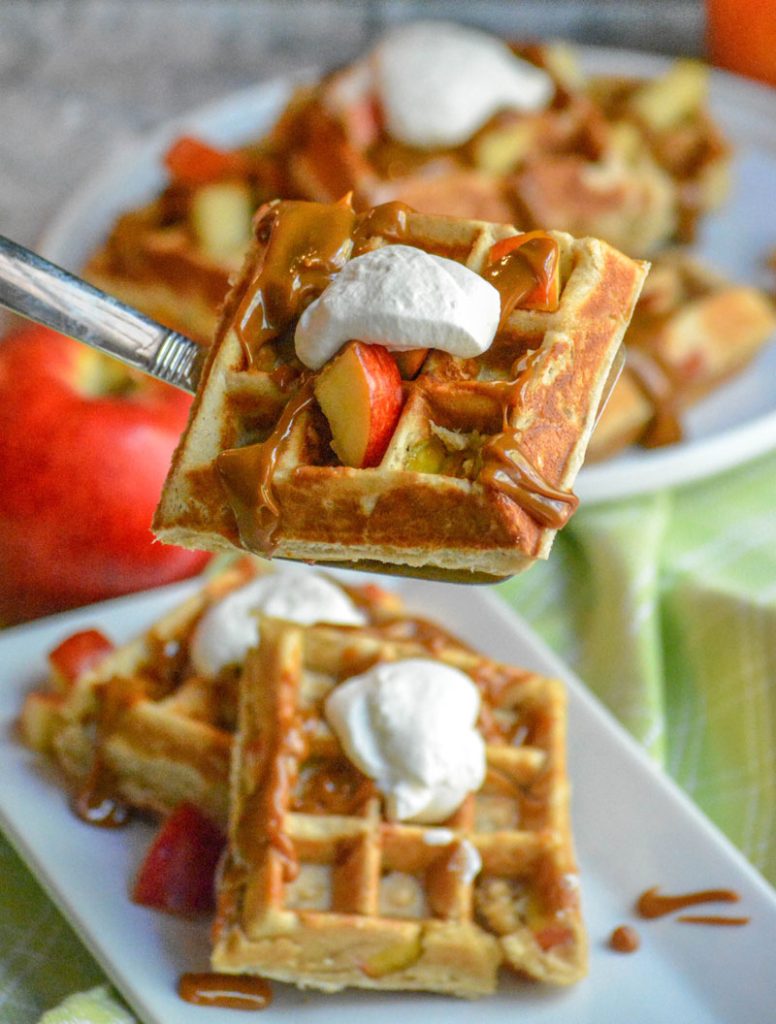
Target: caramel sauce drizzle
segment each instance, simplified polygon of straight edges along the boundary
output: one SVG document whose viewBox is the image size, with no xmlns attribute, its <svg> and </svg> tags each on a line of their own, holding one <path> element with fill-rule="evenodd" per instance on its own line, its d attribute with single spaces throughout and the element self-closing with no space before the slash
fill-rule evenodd
<svg viewBox="0 0 776 1024">
<path fill-rule="evenodd" d="M 353 247 L 352 235 L 357 216 L 349 205 L 334 205 L 296 201 L 283 201 L 270 205 L 257 224 L 256 231 L 259 241 L 265 241 L 265 249 L 255 275 L 246 288 L 234 318 L 234 327 L 249 365 L 253 365 L 256 350 L 288 329 L 304 308 L 320 294 L 349 258 Z"/>
<path fill-rule="evenodd" d="M 114 773 L 107 761 L 105 753 L 105 741 L 114 730 L 120 716 L 138 695 L 138 681 L 116 678 L 102 685 L 97 692 L 98 705 L 96 719 L 96 733 L 94 754 L 90 769 L 83 784 L 72 800 L 72 808 L 77 817 L 86 823 L 103 828 L 116 828 L 124 826 L 130 819 L 131 809 L 116 796 L 117 785 Z"/>
<path fill-rule="evenodd" d="M 353 233 L 354 255 L 360 255 L 369 248 L 370 240 L 375 237 L 383 238 L 395 244 L 405 241 L 408 235 L 407 220 L 408 214 L 413 212 L 409 206 L 399 201 L 392 201 L 375 207 L 357 218 L 355 228 Z"/>
<path fill-rule="evenodd" d="M 299 859 L 293 842 L 285 830 L 285 816 L 297 781 L 299 765 L 308 751 L 308 739 L 296 710 L 296 681 L 289 675 L 284 678 L 275 698 L 277 705 L 267 720 L 273 722 L 272 728 L 265 728 L 257 740 L 246 747 L 243 758 L 249 774 L 246 782 L 250 790 L 246 799 L 246 807 L 239 829 L 238 846 L 249 850 L 257 844 L 271 847 L 281 858 L 283 879 L 290 882 L 298 875 Z"/>
<path fill-rule="evenodd" d="M 578 498 L 571 492 L 559 489 L 550 484 L 522 452 L 514 430 L 506 430 L 487 442 L 482 451 L 484 462 L 478 478 L 486 486 L 511 498 L 544 527 L 559 529 L 567 522 L 578 506 Z"/>
<path fill-rule="evenodd" d="M 247 548 L 271 556 L 277 547 L 276 537 L 280 515 L 280 509 L 273 486 L 276 466 L 284 446 L 288 441 L 300 416 L 314 401 L 312 381 L 307 380 L 287 404 L 270 436 L 263 442 L 235 449 L 224 450 L 217 457 L 216 468 L 226 492 L 236 519 L 241 541 Z"/>
<path fill-rule="evenodd" d="M 184 1000 L 197 1005 L 245 1010 L 264 1010 L 272 1003 L 272 991 L 269 983 L 263 978 L 252 975 L 238 975 L 205 972 L 183 974 L 178 981 L 178 995 Z"/>
<path fill-rule="evenodd" d="M 503 328 L 512 312 L 530 296 L 540 294 L 545 297 L 557 268 L 559 253 L 557 242 L 548 235 L 540 234 L 529 239 L 500 258 L 488 264 L 482 271 L 482 277 L 497 289 L 501 298 L 501 313 L 499 329 Z"/>
<path fill-rule="evenodd" d="M 639 897 L 636 907 L 637 911 L 641 917 L 649 919 L 658 918 L 682 909 L 704 903 L 713 902 L 738 902 L 740 898 L 739 894 L 729 889 L 712 889 L 670 896 L 662 895 L 658 892 L 659 887 L 655 886 L 646 891 Z"/>
</svg>

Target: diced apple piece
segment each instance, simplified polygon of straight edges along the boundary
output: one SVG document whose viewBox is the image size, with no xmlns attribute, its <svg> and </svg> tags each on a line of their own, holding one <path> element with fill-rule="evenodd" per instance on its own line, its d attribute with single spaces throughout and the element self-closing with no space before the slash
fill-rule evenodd
<svg viewBox="0 0 776 1024">
<path fill-rule="evenodd" d="M 227 181 L 204 185 L 193 194 L 191 210 L 191 223 L 198 241 L 205 252 L 217 260 L 243 253 L 250 240 L 253 207 L 250 191 L 246 184 L 238 181 Z"/>
<path fill-rule="evenodd" d="M 48 752 L 51 748 L 53 738 L 57 728 L 63 698 L 60 694 L 35 691 L 26 695 L 20 715 L 19 726 L 22 738 L 26 745 L 37 751 Z"/>
<path fill-rule="evenodd" d="M 76 680 L 95 667 L 109 654 L 114 650 L 114 644 L 98 630 L 91 629 L 76 633 L 66 639 L 48 654 L 48 658 L 51 674 L 51 680 L 56 689 L 65 693 Z"/>
<path fill-rule="evenodd" d="M 354 145 L 362 149 L 366 149 L 374 143 L 379 136 L 382 119 L 381 107 L 377 98 L 372 95 L 367 95 L 352 103 L 343 110 L 342 115 L 348 138 Z"/>
<path fill-rule="evenodd" d="M 225 841 L 220 831 L 193 804 L 180 804 L 166 820 L 157 834 L 141 866 L 131 895 L 134 902 L 176 915 L 190 916 L 211 911 L 214 905 L 214 883 L 216 867 Z"/>
<path fill-rule="evenodd" d="M 700 109 L 706 100 L 708 94 L 709 70 L 702 62 L 690 59 L 677 60 L 665 75 L 651 80 L 638 88 L 628 102 L 628 109 L 654 131 L 665 131 Z"/>
<path fill-rule="evenodd" d="M 395 353 L 394 357 L 402 379 L 407 380 L 411 380 L 415 378 L 428 354 L 428 348 L 419 348 Z"/>
<path fill-rule="evenodd" d="M 316 398 L 331 427 L 333 449 L 344 465 L 359 468 L 374 467 L 380 462 L 387 448 L 400 416 L 403 400 L 401 378 L 395 359 L 384 347 L 351 341 L 320 372 L 314 386 Z"/>
<path fill-rule="evenodd" d="M 403 970 L 419 960 L 422 953 L 421 939 L 417 936 L 411 939 L 389 946 L 369 958 L 362 966 L 363 973 L 372 978 L 379 978 L 391 973 Z"/>
<path fill-rule="evenodd" d="M 239 153 L 219 149 L 192 136 L 183 136 L 174 142 L 165 155 L 164 163 L 173 178 L 187 185 L 195 186 L 217 181 L 225 177 L 239 175 L 245 171 L 245 158 Z"/>
<path fill-rule="evenodd" d="M 529 155 L 536 142 L 538 123 L 534 120 L 522 119 L 494 125 L 483 130 L 471 143 L 471 158 L 476 167 L 491 174 L 498 175 L 509 173 Z"/>
</svg>

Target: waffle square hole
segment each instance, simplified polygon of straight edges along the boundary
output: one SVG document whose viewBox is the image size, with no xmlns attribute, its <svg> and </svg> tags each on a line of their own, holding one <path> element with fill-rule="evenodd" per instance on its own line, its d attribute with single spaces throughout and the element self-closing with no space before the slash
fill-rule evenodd
<svg viewBox="0 0 776 1024">
<path fill-rule="evenodd" d="M 475 796 L 474 827 L 478 833 L 487 833 L 519 829 L 521 825 L 520 802 L 518 793 L 511 796 L 498 793 L 481 792 Z"/>
<path fill-rule="evenodd" d="M 293 811 L 304 814 L 352 816 L 364 814 L 367 803 L 374 792 L 373 782 L 362 774 L 344 757 L 313 756 L 307 759 L 300 767 L 292 796 L 291 805 Z"/>
<path fill-rule="evenodd" d="M 381 874 L 378 896 L 378 911 L 381 916 L 390 918 L 421 919 L 430 916 L 423 879 L 417 875 L 395 870 L 390 870 Z"/>
<path fill-rule="evenodd" d="M 302 863 L 295 879 L 285 884 L 285 904 L 289 909 L 326 911 L 332 909 L 333 895 L 333 867 L 328 864 Z"/>
</svg>

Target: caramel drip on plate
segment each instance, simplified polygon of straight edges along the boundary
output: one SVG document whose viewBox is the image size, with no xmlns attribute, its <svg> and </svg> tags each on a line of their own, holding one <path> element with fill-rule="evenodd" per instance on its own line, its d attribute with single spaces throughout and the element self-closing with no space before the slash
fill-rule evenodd
<svg viewBox="0 0 776 1024">
<path fill-rule="evenodd" d="M 685 923 L 718 926 L 742 926 L 751 922 L 749 916 L 734 917 L 730 917 L 718 915 L 679 915 L 676 920 L 680 922 Z"/>
<path fill-rule="evenodd" d="M 632 953 L 638 950 L 640 946 L 640 939 L 638 933 L 631 926 L 625 925 L 621 925 L 614 929 L 609 940 L 609 945 L 612 950 L 619 953 Z"/>
<path fill-rule="evenodd" d="M 228 449 L 218 454 L 216 466 L 236 519 L 242 543 L 249 549 L 271 555 L 276 548 L 275 535 L 279 524 L 280 510 L 273 485 L 278 460 L 284 445 L 289 439 L 299 417 L 314 400 L 312 382 L 308 380 L 288 402 L 270 436 L 263 442 L 236 449 Z"/>
<path fill-rule="evenodd" d="M 738 902 L 740 898 L 739 894 L 729 889 L 712 889 L 670 896 L 660 894 L 657 885 L 646 891 L 639 897 L 636 907 L 638 912 L 641 917 L 650 919 L 664 916 L 687 907 L 710 902 Z"/>
<path fill-rule="evenodd" d="M 263 978 L 252 975 L 238 975 L 207 972 L 203 973 L 185 973 L 178 980 L 178 994 L 184 1000 L 197 1005 L 246 1010 L 264 1010 L 272 1003 L 272 991 L 268 982 Z"/>
</svg>

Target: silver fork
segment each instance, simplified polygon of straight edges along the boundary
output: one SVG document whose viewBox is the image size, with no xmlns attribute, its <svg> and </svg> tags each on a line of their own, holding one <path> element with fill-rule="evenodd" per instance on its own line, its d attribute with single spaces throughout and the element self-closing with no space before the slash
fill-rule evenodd
<svg viewBox="0 0 776 1024">
<path fill-rule="evenodd" d="M 196 392 L 206 350 L 191 339 L 164 326 L 24 247 L 0 235 L 0 304 L 10 310 L 73 338 L 120 360 L 130 366 L 190 393 Z"/>
<path fill-rule="evenodd" d="M 114 357 L 134 368 L 191 393 L 196 391 L 206 350 L 191 339 L 162 325 L 15 242 L 0 235 L 0 305 Z M 596 416 L 597 423 L 621 373 L 625 360 L 622 346 L 612 363 Z"/>
</svg>

